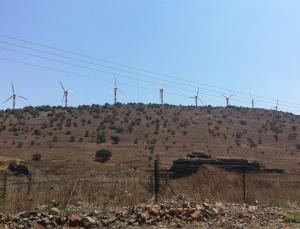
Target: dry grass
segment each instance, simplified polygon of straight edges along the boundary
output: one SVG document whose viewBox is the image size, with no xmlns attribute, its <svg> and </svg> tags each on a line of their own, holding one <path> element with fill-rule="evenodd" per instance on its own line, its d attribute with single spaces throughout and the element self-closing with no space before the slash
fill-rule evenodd
<svg viewBox="0 0 300 229">
<path fill-rule="evenodd" d="M 57 202 L 60 208 L 68 212 L 68 205 L 80 206 L 82 211 L 90 211 L 93 209 L 104 208 L 114 206 L 127 206 L 150 201 L 153 197 L 152 187 L 152 183 L 149 178 L 150 174 L 146 175 L 128 174 L 112 177 L 108 177 L 100 181 L 81 181 L 46 183 L 32 185 L 29 196 L 27 185 L 19 186 L 12 186 L 8 187 L 6 198 L 1 202 L 0 211 L 4 213 L 14 213 L 26 210 L 32 210 L 42 205 L 47 205 L 47 209 L 52 206 Z M 185 198 L 194 202 L 198 202 L 208 199 L 212 201 L 233 202 L 243 202 L 242 175 L 237 173 L 227 171 L 210 166 L 203 166 L 198 173 L 188 177 L 176 180 L 168 180 L 162 179 L 161 192 L 161 200 L 175 199 L 179 195 L 183 195 Z M 299 183 L 287 179 L 286 175 L 260 174 L 250 173 L 246 175 L 246 201 L 251 204 L 257 201 L 262 204 L 281 206 L 296 206 L 299 204 L 300 194 Z M 171 190 L 167 183 L 169 183 L 175 194 Z"/>
<path fill-rule="evenodd" d="M 100 181 L 77 181 L 67 182 L 63 181 L 57 182 L 47 182 L 39 184 L 32 184 L 29 194 L 28 193 L 28 184 L 8 186 L 6 197 L 1 199 L 0 211 L 4 213 L 15 213 L 26 210 L 32 210 L 43 205 L 47 205 L 46 209 L 53 206 L 57 203 L 60 208 L 64 209 L 69 205 L 79 206 L 83 208 L 84 211 L 90 211 L 96 208 L 110 206 L 126 206 L 148 201 L 151 197 L 151 193 L 144 187 L 148 186 L 138 177 L 134 178 L 130 177 L 119 176 L 117 177 L 111 177 Z"/>
<path fill-rule="evenodd" d="M 243 189 L 242 174 L 228 171 L 209 166 L 206 166 L 201 168 L 198 173 L 186 178 L 173 181 L 171 184 L 174 190 L 181 194 L 185 194 L 188 199 L 195 200 L 203 200 L 208 199 L 217 201 L 236 202 L 243 202 Z M 295 203 L 300 204 L 300 182 L 297 182 L 293 179 L 289 179 L 288 174 L 273 174 L 251 173 L 246 173 L 246 202 L 250 203 L 254 203 L 257 201 L 262 204 L 282 206 L 283 203 L 289 202 L 295 204 Z"/>
</svg>

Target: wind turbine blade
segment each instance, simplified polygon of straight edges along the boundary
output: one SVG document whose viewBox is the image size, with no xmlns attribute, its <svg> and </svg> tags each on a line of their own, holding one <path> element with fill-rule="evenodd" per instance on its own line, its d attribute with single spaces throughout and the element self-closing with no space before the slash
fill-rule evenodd
<svg viewBox="0 0 300 229">
<path fill-rule="evenodd" d="M 62 102 L 60 103 L 63 103 L 65 97 L 65 93 L 62 98 Z"/>
<path fill-rule="evenodd" d="M 14 86 L 13 83 L 11 83 L 12 89 L 13 94 L 15 94 Z"/>
<path fill-rule="evenodd" d="M 199 98 L 198 99 L 203 106 L 204 106 L 204 105 L 203 101 Z"/>
<path fill-rule="evenodd" d="M 228 97 L 230 98 L 235 95 L 233 94 L 232 94 Z"/>
<path fill-rule="evenodd" d="M 117 88 L 117 86 L 116 77 L 114 77 L 115 88 Z"/>
<path fill-rule="evenodd" d="M 10 96 L 9 98 L 4 101 L 4 103 L 8 102 L 9 100 L 13 98 L 13 96 Z"/>
<path fill-rule="evenodd" d="M 195 96 L 191 96 L 193 97 L 187 97 L 189 98 L 193 98 L 194 100 Z"/>
<path fill-rule="evenodd" d="M 64 92 L 65 91 L 66 91 L 61 82 L 59 82 Z"/>
<path fill-rule="evenodd" d="M 197 98 L 199 93 L 199 88 L 198 86 L 197 93 Z"/>
<path fill-rule="evenodd" d="M 17 97 L 27 100 L 29 100 L 25 97 L 17 95 Z"/>
</svg>

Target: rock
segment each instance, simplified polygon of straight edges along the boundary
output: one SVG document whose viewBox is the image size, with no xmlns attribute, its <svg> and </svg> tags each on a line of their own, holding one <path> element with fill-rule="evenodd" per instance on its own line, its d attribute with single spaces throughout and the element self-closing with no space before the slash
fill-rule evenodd
<svg viewBox="0 0 300 229">
<path fill-rule="evenodd" d="M 216 208 L 212 208 L 211 211 L 213 214 L 213 215 L 217 215 L 219 212 Z"/>
<path fill-rule="evenodd" d="M 60 210 L 58 208 L 54 207 L 50 209 L 49 214 L 57 216 L 60 215 Z"/>
<path fill-rule="evenodd" d="M 160 209 L 160 208 L 156 206 L 152 206 L 154 207 L 150 208 L 149 212 L 150 214 L 155 216 L 159 215 L 160 211 L 159 213 Z"/>
<path fill-rule="evenodd" d="M 84 228 L 90 228 L 96 225 L 96 220 L 91 217 L 87 216 L 88 217 L 84 217 L 82 220 L 82 224 Z"/>
<path fill-rule="evenodd" d="M 48 214 L 36 211 L 30 212 L 22 212 L 16 215 L 7 215 L 0 214 L 0 228 L 17 228 L 21 229 L 34 228 L 62 228 L 65 226 L 69 226 L 73 228 L 100 228 L 104 227 L 113 228 L 173 228 L 177 227 L 190 228 L 246 228 L 254 223 L 269 228 L 284 228 L 285 226 L 283 215 L 286 212 L 279 208 L 262 206 L 258 207 L 245 204 L 233 204 L 211 203 L 207 202 L 201 205 L 196 205 L 196 203 L 190 203 L 184 200 L 172 201 L 165 203 L 152 203 L 147 205 L 143 204 L 136 207 L 131 206 L 119 208 L 118 207 L 110 208 L 100 211 L 94 211 L 90 214 L 81 213 L 77 213 L 70 216 L 62 217 L 60 211 L 55 207 L 51 208 Z"/>
<path fill-rule="evenodd" d="M 82 226 L 82 220 L 79 216 L 75 215 L 71 215 L 71 218 L 70 216 L 68 220 L 69 222 L 69 226 L 74 227 L 78 227 Z"/>
<path fill-rule="evenodd" d="M 146 222 L 150 217 L 151 216 L 147 213 L 149 212 L 145 212 L 141 214 L 140 218 L 141 222 Z"/>
<path fill-rule="evenodd" d="M 185 201 L 182 205 L 183 208 L 189 208 L 190 206 L 190 204 L 189 203 Z"/>
<path fill-rule="evenodd" d="M 16 227 L 16 229 L 24 229 L 26 227 L 22 224 L 18 224 Z"/>
<path fill-rule="evenodd" d="M 216 209 L 217 208 L 221 208 L 225 206 L 221 203 L 219 202 L 218 202 L 216 203 L 215 204 Z"/>
<path fill-rule="evenodd" d="M 203 216 L 202 212 L 198 210 L 196 211 L 190 215 L 193 220 L 198 220 L 202 218 Z"/>
<path fill-rule="evenodd" d="M 107 226 L 109 225 L 109 221 L 107 220 L 101 220 L 102 225 L 106 227 Z"/>
<path fill-rule="evenodd" d="M 37 207 L 36 206 L 36 210 L 39 212 L 44 211 L 49 207 L 46 205 L 41 205 Z"/>
<path fill-rule="evenodd" d="M 39 223 L 41 225 L 46 227 L 46 226 L 50 225 L 51 222 L 50 222 L 48 218 L 45 217 L 41 219 L 36 222 Z"/>
<path fill-rule="evenodd" d="M 172 208 L 169 210 L 169 214 L 173 216 L 177 216 L 182 214 L 183 210 L 182 208 Z"/>
<path fill-rule="evenodd" d="M 257 210 L 259 208 L 256 206 L 249 206 L 248 208 L 250 212 L 253 212 Z"/>
<path fill-rule="evenodd" d="M 97 210 L 93 210 L 91 214 L 89 215 L 91 216 L 95 216 L 99 214 L 100 212 Z"/>
<path fill-rule="evenodd" d="M 203 202 L 203 206 L 207 208 L 211 207 L 210 206 L 209 203 L 205 202 Z"/>
<path fill-rule="evenodd" d="M 111 216 L 108 220 L 109 224 L 113 223 L 117 221 L 117 219 L 114 215 L 112 218 Z"/>
<path fill-rule="evenodd" d="M 17 216 L 21 218 L 29 218 L 30 216 L 30 212 L 26 211 L 19 213 Z"/>
<path fill-rule="evenodd" d="M 149 219 L 146 223 L 150 225 L 156 225 L 157 219 L 155 218 L 153 219 Z"/>
<path fill-rule="evenodd" d="M 136 219 L 132 217 L 130 217 L 127 222 L 128 222 L 129 225 L 134 224 L 136 221 Z"/>
</svg>

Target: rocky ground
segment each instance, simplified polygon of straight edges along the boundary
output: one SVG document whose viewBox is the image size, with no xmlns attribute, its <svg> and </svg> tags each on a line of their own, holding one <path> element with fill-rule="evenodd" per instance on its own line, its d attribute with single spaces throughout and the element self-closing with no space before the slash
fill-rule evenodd
<svg viewBox="0 0 300 229">
<path fill-rule="evenodd" d="M 144 204 L 128 207 L 94 210 L 89 213 L 82 213 L 79 208 L 74 210 L 73 213 L 67 212 L 65 208 L 61 209 L 54 207 L 44 211 L 39 208 L 40 210 L 28 212 L 23 212 L 16 215 L 0 215 L 0 228 L 15 228 L 19 229 L 32 228 L 105 228 L 200 228 L 300 228 L 300 224 L 291 223 L 286 220 L 286 216 L 291 210 L 274 207 L 260 206 L 254 206 L 243 204 L 229 204 L 205 202 L 198 204 L 181 200 L 175 201 Z"/>
</svg>

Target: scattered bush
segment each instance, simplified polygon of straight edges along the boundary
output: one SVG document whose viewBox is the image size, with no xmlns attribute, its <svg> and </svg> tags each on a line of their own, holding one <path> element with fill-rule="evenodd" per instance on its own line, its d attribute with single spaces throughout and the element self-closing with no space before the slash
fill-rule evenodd
<svg viewBox="0 0 300 229">
<path fill-rule="evenodd" d="M 100 149 L 102 150 L 98 150 L 96 153 L 95 157 L 95 161 L 97 161 L 103 163 L 107 162 L 111 157 L 112 155 L 111 151 L 104 149 Z"/>
<path fill-rule="evenodd" d="M 118 127 L 115 129 L 116 133 L 123 133 L 124 132 L 124 128 L 120 127 Z"/>
<path fill-rule="evenodd" d="M 105 139 L 106 141 L 104 132 L 99 132 L 101 133 L 98 133 L 96 141 L 97 144 L 100 144 L 105 143 Z"/>
<path fill-rule="evenodd" d="M 291 133 L 288 135 L 288 139 L 289 141 L 297 139 L 297 134 L 295 133 Z"/>
<path fill-rule="evenodd" d="M 32 156 L 32 160 L 35 161 L 41 161 L 41 154 L 37 153 L 34 153 Z"/>
<path fill-rule="evenodd" d="M 120 140 L 121 139 L 117 136 L 111 136 L 112 145 L 113 144 L 118 144 Z"/>
</svg>

